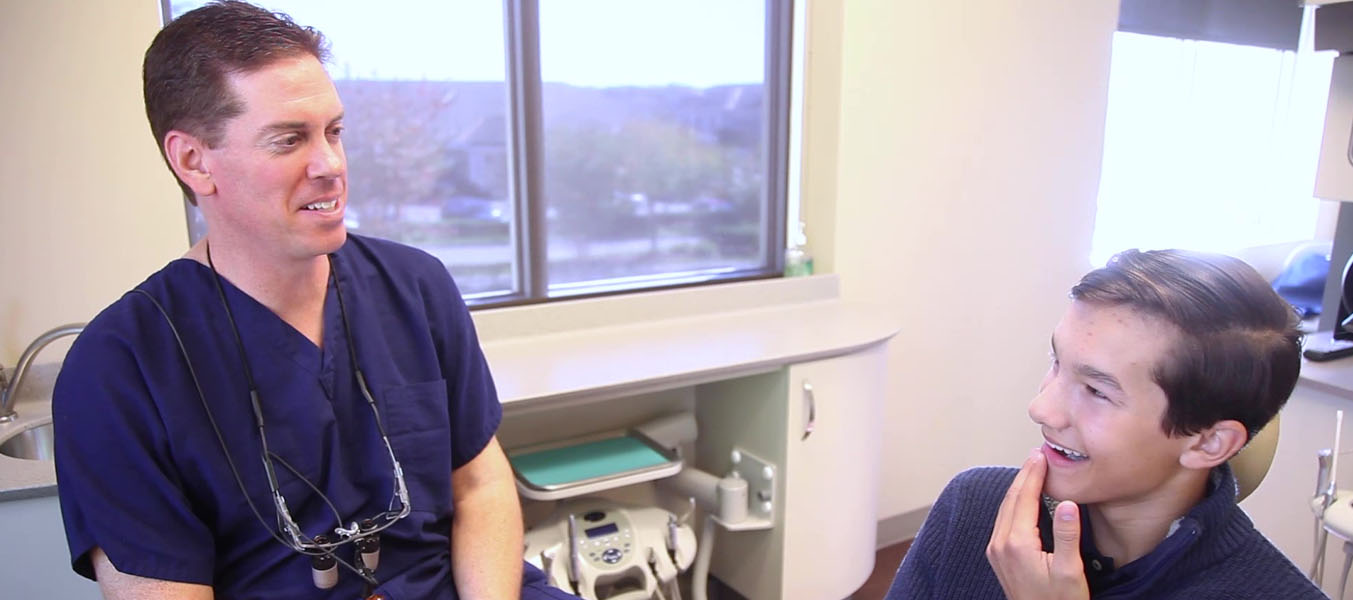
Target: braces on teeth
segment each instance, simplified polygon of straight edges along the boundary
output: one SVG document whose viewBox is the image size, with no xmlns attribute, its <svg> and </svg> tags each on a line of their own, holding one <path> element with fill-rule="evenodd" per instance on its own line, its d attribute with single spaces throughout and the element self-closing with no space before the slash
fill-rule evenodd
<svg viewBox="0 0 1353 600">
<path fill-rule="evenodd" d="M 1088 455 L 1083 454 L 1066 448 L 1050 442 L 1047 442 L 1050 447 L 1062 454 L 1073 460 L 1083 460 L 1088 458 Z"/>
</svg>

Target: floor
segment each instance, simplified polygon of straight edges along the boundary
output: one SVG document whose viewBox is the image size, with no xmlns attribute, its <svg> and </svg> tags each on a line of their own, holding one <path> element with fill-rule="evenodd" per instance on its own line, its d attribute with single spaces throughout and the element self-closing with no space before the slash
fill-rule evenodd
<svg viewBox="0 0 1353 600">
<path fill-rule="evenodd" d="M 874 570 L 859 590 L 849 600 L 882 600 L 886 594 L 902 558 L 911 544 L 911 539 L 904 542 L 880 549 L 876 553 Z M 742 596 L 724 585 L 716 579 L 710 579 L 707 597 L 711 600 L 745 600 Z"/>
<path fill-rule="evenodd" d="M 874 570 L 861 588 L 852 596 L 851 600 L 882 600 L 886 594 L 902 558 L 911 544 L 910 540 L 880 549 L 876 553 Z"/>
</svg>

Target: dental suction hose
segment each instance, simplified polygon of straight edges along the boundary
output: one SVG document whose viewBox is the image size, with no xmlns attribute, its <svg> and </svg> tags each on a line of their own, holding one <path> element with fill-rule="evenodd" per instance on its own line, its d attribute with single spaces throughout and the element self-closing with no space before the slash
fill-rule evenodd
<svg viewBox="0 0 1353 600">
<path fill-rule="evenodd" d="M 713 544 L 715 535 L 715 523 L 713 519 L 706 516 L 699 541 L 695 560 L 692 571 L 691 589 L 694 600 L 707 600 L 707 584 Z"/>
<path fill-rule="evenodd" d="M 659 481 L 659 485 L 676 494 L 692 498 L 706 514 L 701 535 L 697 544 L 696 555 L 692 572 L 691 588 L 694 600 L 707 600 L 707 582 L 715 534 L 716 518 L 727 525 L 744 521 L 748 516 L 749 484 L 734 473 L 726 477 L 720 478 L 698 469 L 687 467 L 673 476 Z"/>
</svg>

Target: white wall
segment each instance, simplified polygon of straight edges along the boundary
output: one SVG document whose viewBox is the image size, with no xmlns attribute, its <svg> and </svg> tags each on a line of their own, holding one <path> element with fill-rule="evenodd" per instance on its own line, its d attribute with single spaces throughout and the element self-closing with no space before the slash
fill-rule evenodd
<svg viewBox="0 0 1353 600">
<path fill-rule="evenodd" d="M 893 306 L 904 325 L 891 347 L 890 394 L 886 410 L 881 518 L 927 507 L 952 475 L 969 465 L 1018 463 L 1040 438 L 1025 409 L 1047 364 L 1048 336 L 1066 304 L 1066 292 L 1088 268 L 1105 114 L 1111 36 L 1117 21 L 1117 0 L 910 2 L 859 0 L 846 3 L 814 2 L 810 19 L 828 11 L 838 18 L 815 18 L 809 25 L 810 43 L 822 53 L 838 52 L 840 72 L 832 73 L 824 57 L 810 58 L 808 116 L 814 104 L 838 103 L 835 162 L 809 155 L 805 177 L 830 181 L 835 190 L 823 194 L 818 183 L 806 183 L 805 207 L 813 248 L 840 276 L 845 297 Z M 830 213 L 828 245 L 820 248 L 816 214 Z M 840 21 L 839 37 L 821 30 Z M 804 145 L 814 144 L 810 122 Z"/>
<path fill-rule="evenodd" d="M 187 249 L 187 232 L 179 193 L 158 155 L 145 118 L 140 89 L 141 56 L 160 24 L 156 0 L 0 0 L 0 115 L 0 287 L 0 365 L 13 366 L 25 345 L 42 331 L 62 323 L 87 320 L 150 273 Z"/>
</svg>

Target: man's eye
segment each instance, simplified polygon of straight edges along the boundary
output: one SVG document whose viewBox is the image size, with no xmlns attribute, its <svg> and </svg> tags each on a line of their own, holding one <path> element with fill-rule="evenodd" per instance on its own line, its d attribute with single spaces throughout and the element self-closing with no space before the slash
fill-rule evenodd
<svg viewBox="0 0 1353 600">
<path fill-rule="evenodd" d="M 1107 400 L 1108 399 L 1107 395 L 1106 395 L 1096 388 L 1090 385 L 1086 385 L 1086 390 L 1094 397 Z"/>
<path fill-rule="evenodd" d="M 301 140 L 301 136 L 292 134 L 294 135 L 288 135 L 277 139 L 274 143 L 278 146 L 284 148 L 291 148 L 300 144 Z"/>
<path fill-rule="evenodd" d="M 341 126 L 336 126 L 330 128 L 328 135 L 336 138 L 341 136 L 345 130 L 345 128 Z"/>
</svg>

